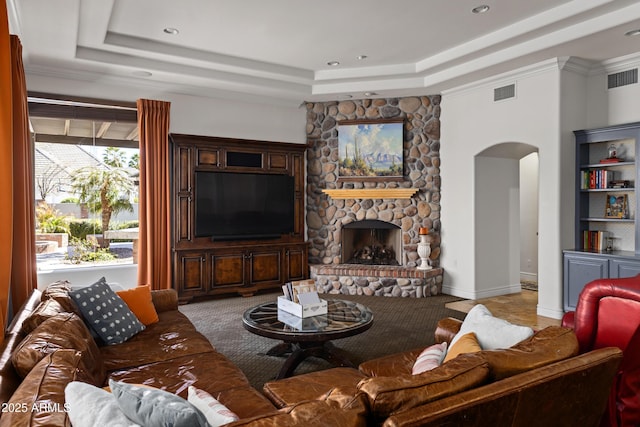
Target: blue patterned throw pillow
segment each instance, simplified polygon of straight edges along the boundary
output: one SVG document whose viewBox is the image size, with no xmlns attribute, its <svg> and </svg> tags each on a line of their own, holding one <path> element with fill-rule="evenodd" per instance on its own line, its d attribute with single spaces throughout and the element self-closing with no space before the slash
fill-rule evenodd
<svg viewBox="0 0 640 427">
<path fill-rule="evenodd" d="M 78 307 L 86 322 L 105 343 L 109 345 L 122 343 L 146 328 L 131 311 L 125 302 L 110 288 L 103 276 L 99 281 L 87 287 L 71 290 L 69 294 Z"/>
</svg>

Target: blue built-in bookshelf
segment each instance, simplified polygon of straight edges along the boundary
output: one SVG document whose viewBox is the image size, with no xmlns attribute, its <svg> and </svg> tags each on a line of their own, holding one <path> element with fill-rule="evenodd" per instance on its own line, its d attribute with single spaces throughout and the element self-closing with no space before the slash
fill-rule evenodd
<svg viewBox="0 0 640 427">
<path fill-rule="evenodd" d="M 640 224 L 637 218 L 640 202 L 636 189 L 640 176 L 636 153 L 640 153 L 640 122 L 600 128 L 574 131 L 576 146 L 575 193 L 575 247 L 563 251 L 564 299 L 564 310 L 574 310 L 580 292 L 586 283 L 599 278 L 631 277 L 640 274 Z"/>
</svg>

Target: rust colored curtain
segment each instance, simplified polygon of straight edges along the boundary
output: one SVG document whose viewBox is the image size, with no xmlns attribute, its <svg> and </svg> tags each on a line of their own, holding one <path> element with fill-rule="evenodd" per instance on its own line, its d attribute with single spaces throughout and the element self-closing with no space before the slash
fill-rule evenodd
<svg viewBox="0 0 640 427">
<path fill-rule="evenodd" d="M 171 233 L 170 210 L 169 142 L 168 140 L 169 132 L 170 103 L 162 101 L 139 99 L 137 103 L 140 150 L 139 244 L 138 251 L 138 285 L 149 284 L 152 289 L 164 289 L 172 287 L 170 239 Z"/>
<path fill-rule="evenodd" d="M 12 209 L 7 209 L 13 202 L 12 156 L 13 126 L 11 64 L 11 49 L 6 4 L 4 1 L 0 9 L 0 206 L 4 207 L 0 211 L 0 249 L 0 320 L 3 330 L 5 329 L 7 316 L 11 278 L 12 224 L 13 214 Z M 4 337 L 4 333 L 0 333 L 0 342 Z"/>
<path fill-rule="evenodd" d="M 37 286 L 36 272 L 33 171 L 28 125 L 27 93 L 22 60 L 22 47 L 18 37 L 9 35 L 6 3 L 0 9 L 0 207 L 0 294 L 0 321 L 4 330 L 10 319 L 10 313 L 18 309 Z M 0 334 L 1 340 L 5 334 Z"/>
<path fill-rule="evenodd" d="M 35 193 L 33 177 L 34 173 L 33 159 L 28 120 L 28 112 L 27 91 L 22 58 L 22 46 L 18 37 L 12 34 L 11 44 L 13 135 L 13 233 L 11 285 L 13 313 L 18 310 L 37 286 L 35 231 Z"/>
</svg>

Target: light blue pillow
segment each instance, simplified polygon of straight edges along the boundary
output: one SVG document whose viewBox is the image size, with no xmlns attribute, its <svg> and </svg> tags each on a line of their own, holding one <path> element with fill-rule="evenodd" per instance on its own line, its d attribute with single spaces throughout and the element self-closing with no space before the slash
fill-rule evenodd
<svg viewBox="0 0 640 427">
<path fill-rule="evenodd" d="M 174 394 L 158 389 L 109 380 L 109 386 L 122 412 L 131 420 L 143 426 L 201 427 L 209 427 L 208 423 L 202 412 L 186 400 Z"/>
<path fill-rule="evenodd" d="M 103 276 L 98 282 L 86 287 L 72 290 L 68 293 L 78 307 L 89 327 L 101 338 L 104 343 L 109 345 L 122 343 L 134 336 L 145 328 L 123 300 L 109 286 Z"/>
<path fill-rule="evenodd" d="M 65 387 L 65 407 L 68 411 L 69 419 L 73 427 L 141 427 L 127 418 L 119 407 L 114 396 L 105 390 L 83 382 L 76 381 L 72 381 Z"/>
</svg>

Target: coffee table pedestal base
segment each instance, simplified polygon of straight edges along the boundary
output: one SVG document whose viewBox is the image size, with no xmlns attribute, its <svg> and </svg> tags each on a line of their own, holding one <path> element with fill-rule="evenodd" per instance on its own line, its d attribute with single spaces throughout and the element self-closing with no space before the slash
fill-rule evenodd
<svg viewBox="0 0 640 427">
<path fill-rule="evenodd" d="M 321 358 L 333 364 L 334 366 L 355 368 L 355 365 L 343 354 L 343 350 L 338 348 L 330 342 L 324 342 L 320 343 L 312 342 L 304 342 L 296 343 L 282 342 L 269 350 L 266 354 L 270 356 L 287 357 L 287 358 L 275 379 L 281 379 L 291 376 L 302 361 L 309 357 L 316 357 Z"/>
</svg>

